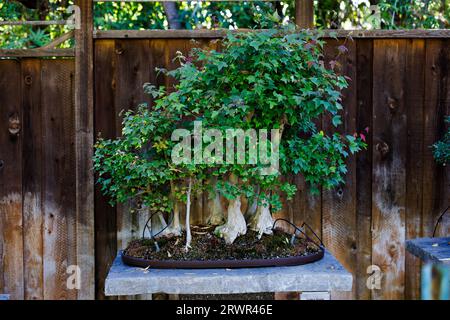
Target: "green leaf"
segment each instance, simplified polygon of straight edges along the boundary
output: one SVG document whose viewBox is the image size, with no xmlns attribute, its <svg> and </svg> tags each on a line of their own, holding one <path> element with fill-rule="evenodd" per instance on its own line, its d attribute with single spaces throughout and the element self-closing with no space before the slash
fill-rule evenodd
<svg viewBox="0 0 450 320">
<path fill-rule="evenodd" d="M 332 122 L 333 126 L 337 127 L 338 126 L 342 124 L 341 117 L 340 115 L 336 115 L 332 118 Z"/>
</svg>

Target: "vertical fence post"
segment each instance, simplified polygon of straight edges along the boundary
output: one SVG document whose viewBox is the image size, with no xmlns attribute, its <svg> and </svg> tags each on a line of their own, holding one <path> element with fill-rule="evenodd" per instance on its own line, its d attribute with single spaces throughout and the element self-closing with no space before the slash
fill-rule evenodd
<svg viewBox="0 0 450 320">
<path fill-rule="evenodd" d="M 94 181 L 92 161 L 94 135 L 93 120 L 93 7 L 93 0 L 75 0 L 75 5 L 79 7 L 79 23 L 75 29 L 75 39 L 76 43 L 75 56 L 75 130 L 76 152 L 76 191 L 77 257 L 77 262 L 80 272 L 80 287 L 78 291 L 78 299 L 95 299 L 95 291 L 94 220 Z"/>
<path fill-rule="evenodd" d="M 295 21 L 297 25 L 301 28 L 310 29 L 314 27 L 314 0 L 296 0 L 295 3 Z"/>
</svg>

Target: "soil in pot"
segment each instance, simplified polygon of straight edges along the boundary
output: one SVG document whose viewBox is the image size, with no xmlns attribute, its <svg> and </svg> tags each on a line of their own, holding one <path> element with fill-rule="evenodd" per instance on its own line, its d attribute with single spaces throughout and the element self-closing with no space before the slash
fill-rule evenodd
<svg viewBox="0 0 450 320">
<path fill-rule="evenodd" d="M 133 240 L 124 251 L 124 254 L 131 257 L 152 260 L 182 260 L 186 261 L 231 260 L 264 259 L 284 258 L 296 256 L 308 256 L 316 253 L 321 249 L 316 244 L 303 238 L 296 238 L 294 245 L 291 245 L 291 235 L 279 230 L 275 230 L 273 235 L 264 235 L 258 240 L 257 233 L 249 230 L 246 234 L 237 238 L 233 244 L 226 244 L 224 240 L 218 237 L 214 233 L 214 227 L 204 226 L 192 226 L 192 239 L 191 248 L 187 253 L 184 246 L 185 240 L 185 232 L 181 237 L 163 238 L 157 240 L 160 251 L 157 251 L 154 241 L 150 239 L 143 239 Z"/>
</svg>

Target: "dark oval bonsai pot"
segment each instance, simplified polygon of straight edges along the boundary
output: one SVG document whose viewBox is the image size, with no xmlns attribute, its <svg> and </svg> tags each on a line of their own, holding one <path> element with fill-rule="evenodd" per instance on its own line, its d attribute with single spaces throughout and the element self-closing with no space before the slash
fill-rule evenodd
<svg viewBox="0 0 450 320">
<path fill-rule="evenodd" d="M 122 252 L 121 256 L 124 263 L 130 266 L 145 268 L 149 267 L 159 269 L 195 269 L 218 268 L 239 268 L 262 267 L 289 266 L 293 266 L 306 264 L 317 261 L 323 258 L 324 254 L 324 247 L 320 246 L 319 250 L 314 253 L 302 256 L 296 256 L 279 258 L 261 259 L 249 259 L 233 260 L 229 259 L 223 260 L 153 260 L 133 257 L 127 255 Z"/>
</svg>

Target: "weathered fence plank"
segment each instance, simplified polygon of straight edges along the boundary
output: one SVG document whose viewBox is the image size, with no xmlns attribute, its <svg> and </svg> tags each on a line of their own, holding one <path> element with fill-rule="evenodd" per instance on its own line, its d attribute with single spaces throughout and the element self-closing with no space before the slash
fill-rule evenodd
<svg viewBox="0 0 450 320">
<path fill-rule="evenodd" d="M 23 207 L 24 261 L 24 279 L 25 299 L 43 299 L 43 251 L 44 247 L 42 205 L 43 190 L 41 182 L 42 180 L 42 152 L 44 145 L 42 134 L 41 117 L 42 117 L 41 100 L 41 61 L 38 59 L 26 59 L 21 62 L 22 71 L 21 75 L 22 79 L 22 83 L 23 101 L 22 105 L 23 113 L 23 138 L 26 143 L 23 144 Z"/>
<path fill-rule="evenodd" d="M 424 160 L 423 175 L 427 178 L 423 180 L 423 236 L 427 237 L 432 236 L 434 226 L 439 215 L 448 205 L 450 198 L 450 189 L 449 168 L 437 165 L 433 158 L 432 151 L 429 146 L 444 135 L 445 129 L 444 116 L 450 115 L 450 83 L 449 79 L 450 73 L 450 40 L 426 39 L 426 46 L 425 74 L 424 127 Z M 444 235 L 450 233 L 450 220 L 446 220 L 447 224 L 441 225 L 439 234 Z"/>
<path fill-rule="evenodd" d="M 20 62 L 9 60 L 11 61 L 0 61 L 0 119 L 1 123 L 0 144 L 0 217 L 2 221 L 0 225 L 0 292 L 11 295 L 11 299 L 24 299 L 23 237 L 22 202 L 22 134 L 21 81 Z"/>
<path fill-rule="evenodd" d="M 373 41 L 369 39 L 361 39 L 357 41 L 357 78 L 352 81 L 356 81 L 357 99 L 357 132 L 365 134 L 368 148 L 362 151 L 356 155 L 356 234 L 357 240 L 356 259 L 357 263 L 355 273 L 355 295 L 357 299 L 371 299 L 371 292 L 367 287 L 366 281 L 368 276 L 367 269 L 371 264 L 372 254 L 371 215 L 372 197 L 372 185 L 371 181 L 372 173 L 372 119 L 373 117 L 372 110 L 373 58 Z"/>
<path fill-rule="evenodd" d="M 405 103 L 407 111 L 407 124 L 408 128 L 407 137 L 406 189 L 407 190 L 405 215 L 406 213 L 406 239 L 418 238 L 422 236 L 422 193 L 423 171 L 423 127 L 424 75 L 425 41 L 421 39 L 409 39 L 407 44 L 406 53 L 405 88 Z M 405 261 L 405 298 L 410 299 L 418 299 L 420 296 L 420 260 L 406 252 Z"/>
<path fill-rule="evenodd" d="M 373 164 L 372 187 L 372 237 L 373 245 L 372 262 L 381 268 L 383 275 L 381 283 L 383 290 L 372 290 L 372 297 L 378 299 L 400 299 L 404 297 L 405 255 L 405 217 L 406 195 L 406 129 L 407 122 L 405 100 L 403 87 L 405 71 L 406 40 L 374 40 L 373 76 Z"/>
<path fill-rule="evenodd" d="M 75 0 L 74 4 L 79 8 L 79 28 L 74 29 L 75 41 L 75 69 L 74 78 L 75 84 L 73 96 L 74 102 L 75 147 L 76 199 L 76 258 L 77 266 L 80 270 L 80 287 L 77 292 L 77 298 L 83 300 L 95 298 L 95 289 L 92 285 L 95 281 L 95 265 L 94 208 L 94 173 L 92 169 L 92 163 L 94 136 L 94 68 L 93 64 L 94 44 L 93 40 L 94 8 L 92 0 Z"/>
<path fill-rule="evenodd" d="M 116 138 L 116 121 L 117 116 L 115 108 L 115 88 L 116 84 L 115 79 L 115 44 L 114 40 L 100 40 L 96 42 L 95 51 L 95 102 L 94 112 L 95 124 L 94 132 L 96 137 L 100 135 L 106 139 Z M 104 282 L 108 271 L 117 252 L 117 233 L 116 208 L 110 205 L 105 197 L 101 193 L 100 188 L 96 185 L 95 192 L 95 224 L 96 240 L 95 244 L 96 252 L 96 259 L 95 263 L 96 269 L 96 297 L 99 299 L 104 299 Z"/>
<path fill-rule="evenodd" d="M 74 69 L 73 61 L 67 60 L 62 60 L 55 63 L 50 60 L 42 60 L 41 84 L 42 92 L 42 119 L 44 148 L 43 155 L 43 160 L 44 214 L 44 254 L 43 258 L 44 266 L 44 299 L 77 299 L 77 290 L 67 287 L 67 266 L 77 265 L 76 241 L 77 237 L 76 221 L 75 156 L 75 136 L 74 103 L 72 88 Z"/>
</svg>

